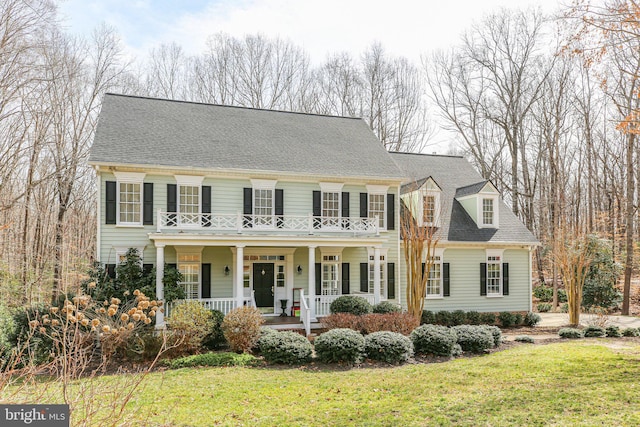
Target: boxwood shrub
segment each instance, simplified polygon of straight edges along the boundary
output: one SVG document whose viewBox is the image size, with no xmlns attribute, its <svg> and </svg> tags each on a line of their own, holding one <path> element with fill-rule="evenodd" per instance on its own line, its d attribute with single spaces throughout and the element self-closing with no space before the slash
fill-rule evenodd
<svg viewBox="0 0 640 427">
<path fill-rule="evenodd" d="M 298 333 L 290 331 L 282 331 L 284 332 L 269 333 L 265 334 L 259 339 L 258 346 L 261 353 L 268 363 L 295 364 L 305 363 L 311 360 L 313 347 L 309 341 Z"/>
<path fill-rule="evenodd" d="M 588 326 L 584 331 L 584 337 L 603 337 L 607 334 L 604 328 L 597 326 Z"/>
<path fill-rule="evenodd" d="M 622 335 L 626 337 L 636 337 L 640 336 L 640 329 L 632 327 L 627 327 L 629 328 L 625 328 L 622 332 Z"/>
<path fill-rule="evenodd" d="M 481 316 L 480 312 L 474 311 L 468 311 L 466 314 L 466 323 L 472 325 L 478 325 L 482 323 Z"/>
<path fill-rule="evenodd" d="M 443 310 L 435 313 L 435 323 L 439 325 L 446 326 L 452 326 L 453 319 L 452 318 L 452 313 L 449 311 Z"/>
<path fill-rule="evenodd" d="M 219 352 L 215 353 L 207 353 L 183 357 L 171 360 L 163 361 L 162 364 L 167 366 L 171 369 L 176 369 L 188 367 L 203 366 L 213 367 L 230 366 L 249 366 L 256 365 L 258 361 L 255 356 L 244 353 L 240 354 L 228 352 Z"/>
<path fill-rule="evenodd" d="M 435 324 L 436 320 L 435 313 L 429 310 L 423 310 L 421 317 L 420 324 Z"/>
<path fill-rule="evenodd" d="M 364 355 L 365 351 L 365 339 L 360 333 L 350 329 L 340 328 L 338 329 L 333 329 L 318 336 L 314 341 L 316 355 L 321 362 L 328 363 L 338 363 L 342 362 L 351 363 L 356 363 L 360 361 Z"/>
<path fill-rule="evenodd" d="M 457 338 L 454 331 L 444 326 L 430 325 L 423 325 L 415 329 L 409 336 L 413 342 L 415 352 L 421 354 L 430 354 L 438 356 L 452 356 L 454 346 L 456 343 Z"/>
<path fill-rule="evenodd" d="M 516 319 L 517 321 L 515 314 L 514 314 L 510 312 L 500 312 L 498 315 L 498 321 L 499 319 L 501 325 L 505 328 L 509 328 L 515 325 L 516 325 Z"/>
<path fill-rule="evenodd" d="M 451 313 L 451 326 L 466 324 L 467 322 L 467 315 L 465 311 L 461 310 L 456 310 Z"/>
<path fill-rule="evenodd" d="M 490 331 L 486 327 L 470 325 L 461 325 L 452 327 L 457 337 L 457 342 L 461 347 L 463 351 L 467 351 L 475 353 L 481 353 L 488 349 L 494 347 L 494 337 Z"/>
<path fill-rule="evenodd" d="M 330 311 L 332 314 L 339 313 L 348 313 L 356 315 L 361 315 L 373 312 L 372 311 L 372 306 L 365 298 L 351 295 L 344 295 L 339 297 L 330 304 Z"/>
<path fill-rule="evenodd" d="M 384 301 L 374 305 L 372 309 L 373 313 L 382 314 L 394 313 L 401 312 L 401 307 L 388 301 Z"/>
<path fill-rule="evenodd" d="M 537 310 L 542 313 L 551 311 L 552 305 L 551 303 L 539 303 L 537 306 Z"/>
<path fill-rule="evenodd" d="M 536 326 L 542 319 L 540 315 L 536 313 L 530 312 L 529 312 L 525 315 L 524 320 L 524 324 L 531 327 Z"/>
<path fill-rule="evenodd" d="M 485 313 L 481 313 L 481 324 L 488 325 L 494 325 L 496 320 L 496 318 L 495 313 L 491 312 L 483 312 Z"/>
<path fill-rule="evenodd" d="M 398 364 L 406 362 L 413 354 L 413 343 L 409 338 L 399 333 L 384 331 L 375 332 L 365 336 L 365 350 L 368 358 L 394 364 Z"/>
<path fill-rule="evenodd" d="M 561 338 L 574 339 L 583 338 L 585 333 L 581 330 L 576 328 L 561 328 L 558 333 Z"/>
<path fill-rule="evenodd" d="M 500 328 L 496 326 L 490 325 L 481 325 L 479 326 L 490 332 L 492 334 L 494 347 L 499 347 L 502 342 L 502 332 Z"/>
</svg>

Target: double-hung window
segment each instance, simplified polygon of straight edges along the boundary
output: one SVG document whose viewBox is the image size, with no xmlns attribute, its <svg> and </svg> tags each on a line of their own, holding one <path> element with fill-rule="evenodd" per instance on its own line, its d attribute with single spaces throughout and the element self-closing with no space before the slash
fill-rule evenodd
<svg viewBox="0 0 640 427">
<path fill-rule="evenodd" d="M 436 256 L 431 257 L 431 264 L 428 275 L 426 283 L 426 298 L 437 298 L 443 296 L 442 279 L 442 261 L 441 256 L 436 255 Z"/>
<path fill-rule="evenodd" d="M 341 192 L 343 184 L 337 183 L 320 183 L 321 191 L 321 205 L 322 227 L 333 228 L 341 227 L 340 220 L 341 222 Z"/>
<path fill-rule="evenodd" d="M 374 185 L 367 185 L 368 199 L 368 218 L 372 219 L 377 218 L 378 223 L 377 224 L 380 229 L 386 229 L 386 203 L 388 186 Z"/>
<path fill-rule="evenodd" d="M 182 279 L 181 284 L 184 288 L 185 292 L 185 297 L 188 299 L 195 299 L 199 298 L 200 282 L 201 257 L 200 253 L 178 253 L 178 269 L 182 275 Z"/>
<path fill-rule="evenodd" d="M 487 296 L 495 296 L 502 295 L 501 283 L 502 281 L 501 272 L 501 256 L 496 254 L 488 254 L 487 259 L 487 268 L 486 272 L 487 276 L 486 280 L 487 286 Z"/>
<path fill-rule="evenodd" d="M 253 191 L 253 226 L 257 228 L 264 227 L 268 228 L 273 226 L 274 224 L 275 205 L 274 200 L 275 186 L 277 181 L 273 180 L 251 180 Z"/>
<path fill-rule="evenodd" d="M 486 226 L 490 226 L 494 224 L 494 199 L 490 198 L 482 198 L 482 223 Z"/>
<path fill-rule="evenodd" d="M 142 202 L 143 194 L 143 181 L 145 173 L 113 172 L 117 180 L 116 204 L 117 208 L 117 212 L 116 216 L 118 225 L 131 226 L 137 226 L 142 225 L 142 212 L 143 206 Z"/>
<path fill-rule="evenodd" d="M 428 194 L 423 196 L 423 222 L 426 224 L 432 224 L 435 222 L 436 202 L 436 196 L 432 194 Z"/>
<path fill-rule="evenodd" d="M 183 226 L 199 226 L 201 222 L 200 220 L 201 208 L 201 184 L 204 177 L 190 176 L 175 176 L 178 187 L 178 201 L 177 205 L 179 216 L 179 224 Z"/>
<path fill-rule="evenodd" d="M 340 291 L 340 255 L 336 254 L 334 255 L 323 255 L 322 260 L 322 274 L 321 289 L 322 295 L 339 295 Z"/>
</svg>

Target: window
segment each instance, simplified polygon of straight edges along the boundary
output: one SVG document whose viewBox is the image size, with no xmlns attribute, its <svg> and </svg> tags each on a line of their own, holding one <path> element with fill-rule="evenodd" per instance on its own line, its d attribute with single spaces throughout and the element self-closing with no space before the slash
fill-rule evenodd
<svg viewBox="0 0 640 427">
<path fill-rule="evenodd" d="M 243 287 L 246 288 L 250 288 L 251 269 L 251 265 L 247 264 L 246 263 L 243 267 Z"/>
<path fill-rule="evenodd" d="M 436 206 L 435 195 L 425 195 L 423 198 L 423 222 L 430 224 L 435 221 L 435 214 Z"/>
<path fill-rule="evenodd" d="M 180 225 L 185 226 L 200 226 L 201 200 L 201 183 L 205 177 L 189 176 L 181 176 L 175 175 L 178 187 L 178 191 L 177 210 L 180 215 L 178 216 Z"/>
<path fill-rule="evenodd" d="M 386 194 L 369 194 L 368 199 L 369 199 L 368 214 L 369 218 L 373 218 L 378 217 L 378 225 L 381 229 L 385 227 L 385 204 Z"/>
<path fill-rule="evenodd" d="M 335 227 L 339 225 L 340 211 L 340 193 L 336 192 L 322 192 L 322 208 L 323 226 Z"/>
<path fill-rule="evenodd" d="M 260 227 L 261 226 L 266 226 L 268 227 L 273 225 L 274 204 L 273 201 L 273 190 L 269 189 L 254 189 L 254 201 L 253 205 L 254 213 L 254 226 Z"/>
<path fill-rule="evenodd" d="M 339 281 L 340 266 L 339 261 L 341 256 L 337 255 L 323 255 L 322 262 L 322 295 L 338 295 L 339 293 L 340 279 Z"/>
<path fill-rule="evenodd" d="M 442 286 L 442 264 L 440 256 L 435 256 L 431 258 L 432 262 L 426 284 L 426 297 L 443 297 Z"/>
<path fill-rule="evenodd" d="M 501 256 L 497 255 L 488 255 L 487 258 L 487 295 L 502 295 L 501 288 Z"/>
<path fill-rule="evenodd" d="M 387 288 L 386 284 L 386 260 L 384 255 L 380 255 L 380 286 L 383 294 L 385 293 Z M 369 281 L 368 292 L 372 294 L 374 293 L 374 257 L 372 254 L 369 258 Z"/>
<path fill-rule="evenodd" d="M 117 180 L 117 225 L 142 225 L 142 197 L 144 173 L 113 172 Z"/>
<path fill-rule="evenodd" d="M 199 298 L 200 280 L 200 254 L 194 253 L 189 254 L 178 254 L 178 269 L 182 275 L 182 279 L 181 283 L 185 290 L 185 297 L 188 299 L 195 299 Z"/>
<path fill-rule="evenodd" d="M 489 226 L 494 224 L 494 199 L 490 198 L 482 198 L 482 222 L 484 226 Z"/>
<path fill-rule="evenodd" d="M 285 287 L 285 266 L 283 265 L 277 265 L 276 268 L 276 286 L 279 287 Z"/>
</svg>

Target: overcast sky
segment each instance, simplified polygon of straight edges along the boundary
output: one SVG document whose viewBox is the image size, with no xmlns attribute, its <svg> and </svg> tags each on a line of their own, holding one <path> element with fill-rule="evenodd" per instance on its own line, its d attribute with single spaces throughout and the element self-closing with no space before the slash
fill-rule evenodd
<svg viewBox="0 0 640 427">
<path fill-rule="evenodd" d="M 562 0 L 466 0 L 459 1 L 443 0 L 314 0 L 61 0 L 59 10 L 67 29 L 73 33 L 88 34 L 103 21 L 118 30 L 127 51 L 133 56 L 146 55 L 151 48 L 162 42 L 176 41 L 190 54 L 201 53 L 208 36 L 221 32 L 237 36 L 260 33 L 270 37 L 289 39 L 306 50 L 315 64 L 322 63 L 329 53 L 344 51 L 359 55 L 374 41 L 380 41 L 390 54 L 404 56 L 419 64 L 421 54 L 435 49 L 448 47 L 457 42 L 462 31 L 484 15 L 503 7 L 512 8 L 541 7 L 544 12 L 552 13 L 559 7 Z"/>
</svg>

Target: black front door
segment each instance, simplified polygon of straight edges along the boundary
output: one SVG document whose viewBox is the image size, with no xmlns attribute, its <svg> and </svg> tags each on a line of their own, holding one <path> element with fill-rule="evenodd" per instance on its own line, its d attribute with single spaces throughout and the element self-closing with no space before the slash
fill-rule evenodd
<svg viewBox="0 0 640 427">
<path fill-rule="evenodd" d="M 255 299 L 257 307 L 274 307 L 274 263 L 253 263 L 253 287 L 255 294 Z"/>
</svg>

